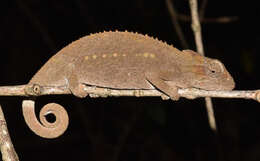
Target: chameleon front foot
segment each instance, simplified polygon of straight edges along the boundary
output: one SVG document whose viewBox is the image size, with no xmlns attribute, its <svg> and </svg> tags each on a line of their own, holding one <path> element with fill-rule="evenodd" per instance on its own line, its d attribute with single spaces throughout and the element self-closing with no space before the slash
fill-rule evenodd
<svg viewBox="0 0 260 161">
<path fill-rule="evenodd" d="M 38 120 L 35 114 L 35 102 L 32 100 L 24 100 L 22 104 L 23 114 L 26 123 L 33 132 L 38 135 L 45 138 L 54 138 L 58 137 L 64 133 L 68 126 L 69 120 L 69 119 L 68 115 L 66 111 L 61 105 L 54 103 L 50 103 L 46 105 L 41 109 L 40 114 L 40 123 Z M 53 114 L 56 118 L 54 122 L 50 122 L 46 120 L 46 116 L 50 114 Z"/>
<path fill-rule="evenodd" d="M 88 94 L 84 89 L 85 85 L 83 84 L 78 84 L 74 86 L 70 86 L 70 89 L 73 95 L 80 98 L 85 98 Z"/>
<path fill-rule="evenodd" d="M 145 73 L 146 79 L 154 86 L 158 89 L 160 90 L 167 95 L 173 100 L 175 101 L 179 100 L 180 96 L 178 93 L 178 89 L 177 86 L 173 85 L 173 82 L 171 86 L 166 83 L 162 78 L 161 80 L 161 76 L 156 73 L 149 72 L 151 73 Z"/>
</svg>

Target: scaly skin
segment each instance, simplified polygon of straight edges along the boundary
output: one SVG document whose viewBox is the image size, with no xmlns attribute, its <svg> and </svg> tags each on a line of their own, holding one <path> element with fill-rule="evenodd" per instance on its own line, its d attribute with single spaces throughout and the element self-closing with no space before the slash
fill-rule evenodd
<svg viewBox="0 0 260 161">
<path fill-rule="evenodd" d="M 202 56 L 191 50 L 185 50 L 181 51 L 169 45 L 158 40 L 145 35 L 127 32 L 105 32 L 86 36 L 72 43 L 64 48 L 51 58 L 35 75 L 29 83 L 29 85 L 36 84 L 43 86 L 64 86 L 71 90 L 72 94 L 78 97 L 84 97 L 88 94 L 83 90 L 85 84 L 102 87 L 117 89 L 158 89 L 175 100 L 179 100 L 178 88 L 188 88 L 193 87 L 208 90 L 232 90 L 235 85 L 233 79 L 224 66 L 220 61 Z M 63 108 L 56 109 L 56 104 L 52 104 L 46 108 L 48 112 L 56 115 L 57 120 L 65 120 L 56 122 L 51 125 L 46 121 L 39 123 L 34 113 L 34 103 L 28 100 L 23 102 L 23 111 L 26 122 L 35 133 L 43 137 L 50 138 L 55 138 L 62 134 L 67 129 L 68 117 L 64 112 L 59 113 Z"/>
</svg>

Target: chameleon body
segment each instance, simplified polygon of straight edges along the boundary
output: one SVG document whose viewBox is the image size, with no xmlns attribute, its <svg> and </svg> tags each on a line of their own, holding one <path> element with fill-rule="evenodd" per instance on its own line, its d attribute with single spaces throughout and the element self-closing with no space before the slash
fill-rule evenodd
<svg viewBox="0 0 260 161">
<path fill-rule="evenodd" d="M 218 60 L 205 57 L 191 50 L 185 50 L 181 51 L 163 42 L 145 35 L 127 32 L 105 32 L 88 35 L 70 44 L 61 50 L 48 61 L 34 76 L 30 81 L 28 85 L 36 84 L 43 86 L 64 86 L 70 90 L 72 94 L 78 97 L 84 97 L 88 94 L 83 90 L 84 85 L 88 85 L 116 89 L 157 89 L 175 100 L 179 100 L 178 88 L 198 88 L 206 90 L 232 90 L 235 85 L 233 79 L 222 63 Z M 48 112 L 56 114 L 56 122 L 50 123 L 46 120 L 41 118 L 42 124 L 38 122 L 34 113 L 34 101 L 25 100 L 23 103 L 23 112 L 26 122 L 35 133 L 43 137 L 50 138 L 54 138 L 59 136 L 66 130 L 68 122 L 67 114 L 59 107 L 54 104 L 49 105 L 42 115 L 46 115 Z"/>
</svg>

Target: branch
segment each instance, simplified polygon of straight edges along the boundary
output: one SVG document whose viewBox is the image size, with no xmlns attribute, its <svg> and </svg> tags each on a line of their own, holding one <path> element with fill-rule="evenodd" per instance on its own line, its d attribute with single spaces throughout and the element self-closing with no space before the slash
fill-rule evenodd
<svg viewBox="0 0 260 161">
<path fill-rule="evenodd" d="M 236 21 L 239 19 L 237 16 L 221 16 L 223 17 L 209 18 L 200 18 L 200 22 L 203 23 L 228 23 Z M 177 18 L 182 21 L 187 22 L 188 22 L 192 21 L 190 16 L 189 16 L 182 14 L 178 13 Z"/>
<path fill-rule="evenodd" d="M 68 88 L 62 86 L 60 87 L 47 87 L 36 85 L 19 85 L 17 86 L 4 86 L 0 87 L 0 96 L 23 96 L 27 97 L 31 96 L 54 95 L 72 94 Z M 209 91 L 193 88 L 188 88 L 186 89 L 179 89 L 178 92 L 180 96 L 189 99 L 193 99 L 201 97 L 205 97 L 228 98 L 235 98 L 254 99 L 260 103 L 260 90 L 253 90 L 241 91 L 237 90 L 231 91 Z M 116 96 L 114 97 L 123 96 L 148 97 L 152 97 L 159 96 L 163 99 L 169 99 L 169 97 L 157 90 L 153 89 L 145 90 L 117 89 L 113 89 L 98 87 L 90 86 L 86 85 L 84 89 L 89 95 L 91 97 L 101 97 Z"/>
<path fill-rule="evenodd" d="M 184 49 L 188 49 L 188 44 L 186 40 L 180 25 L 178 19 L 178 15 L 176 10 L 175 12 L 175 8 L 172 2 L 170 1 L 172 0 L 166 0 L 166 5 L 168 9 L 168 11 L 171 17 L 171 21 L 174 26 L 174 28 L 177 34 L 182 46 Z"/>
<path fill-rule="evenodd" d="M 197 0 L 189 0 L 190 4 L 191 13 L 192 21 L 192 28 L 194 33 L 195 39 L 195 41 L 197 48 L 198 53 L 201 53 L 199 54 L 204 55 L 204 50 L 202 40 L 201 27 L 199 19 L 198 11 Z"/>
<path fill-rule="evenodd" d="M 191 13 L 192 19 L 192 27 L 195 38 L 196 45 L 197 49 L 197 52 L 201 54 L 202 55 L 204 55 L 204 50 L 202 40 L 201 28 L 199 20 L 198 9 L 197 0 L 189 0 Z M 213 131 L 217 132 L 217 128 L 215 119 L 213 106 L 212 101 L 210 97 L 206 97 L 205 100 L 208 117 L 210 126 Z"/>
<path fill-rule="evenodd" d="M 2 160 L 5 161 L 19 161 L 19 159 L 16 153 L 10 138 L 7 127 L 3 112 L 0 104 L 0 147 L 2 155 Z"/>
</svg>

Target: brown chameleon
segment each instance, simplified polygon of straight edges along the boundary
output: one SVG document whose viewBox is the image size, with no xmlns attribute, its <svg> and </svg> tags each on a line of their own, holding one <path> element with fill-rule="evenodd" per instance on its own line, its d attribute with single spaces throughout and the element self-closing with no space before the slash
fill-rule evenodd
<svg viewBox="0 0 260 161">
<path fill-rule="evenodd" d="M 179 100 L 178 88 L 197 88 L 207 90 L 232 90 L 235 85 L 233 79 L 222 63 L 218 60 L 205 57 L 191 50 L 185 50 L 181 51 L 163 42 L 145 35 L 135 33 L 115 31 L 117 32 L 106 32 L 88 35 L 72 43 L 64 48 L 51 58 L 34 76 L 27 85 L 36 84 L 42 86 L 49 86 L 51 87 L 64 86 L 70 90 L 72 94 L 78 97 L 85 97 L 88 93 L 83 90 L 84 85 L 88 85 L 113 89 L 156 89 L 167 95 L 174 100 Z M 53 103 L 46 106 L 41 110 L 40 116 L 41 124 L 37 119 L 34 112 L 34 101 L 30 100 L 23 100 L 23 114 L 26 122 L 32 131 L 38 135 L 47 138 L 54 138 L 60 136 L 66 129 L 68 125 L 68 117 L 67 113 L 62 106 Z M 44 116 L 52 112 L 56 117 L 56 121 L 53 123 L 48 122 Z"/>
</svg>

